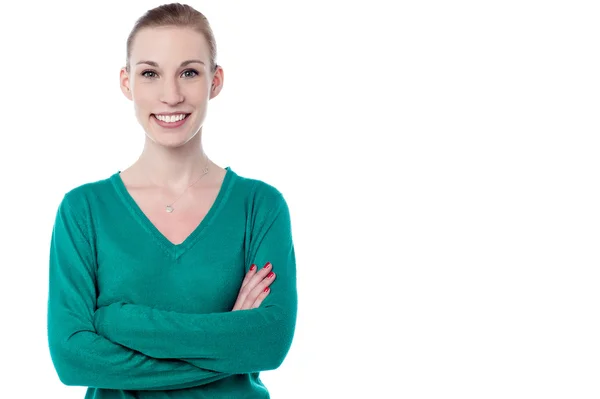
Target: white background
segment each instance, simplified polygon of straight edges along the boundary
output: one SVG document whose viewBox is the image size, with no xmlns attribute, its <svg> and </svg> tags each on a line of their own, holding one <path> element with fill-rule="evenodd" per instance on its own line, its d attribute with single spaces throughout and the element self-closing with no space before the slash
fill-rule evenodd
<svg viewBox="0 0 600 399">
<path fill-rule="evenodd" d="M 217 38 L 218 62 L 224 68 L 224 89 L 210 104 L 203 139 L 206 151 L 217 164 L 277 186 L 290 204 L 298 266 L 299 312 L 295 341 L 282 367 L 261 374 L 273 398 L 598 398 L 600 394 L 599 255 L 600 226 L 599 155 L 600 8 L 592 1 L 519 1 L 409 1 L 405 2 L 289 1 L 194 1 L 189 3 L 207 15 Z M 2 116 L 0 150 L 1 196 L 0 330 L 1 398 L 83 398 L 85 388 L 62 386 L 52 366 L 45 337 L 49 239 L 58 203 L 67 189 L 108 176 L 132 163 L 140 153 L 144 137 L 130 103 L 119 90 L 119 70 L 125 61 L 125 40 L 136 19 L 160 1 L 40 2 L 2 4 L 0 72 Z"/>
</svg>

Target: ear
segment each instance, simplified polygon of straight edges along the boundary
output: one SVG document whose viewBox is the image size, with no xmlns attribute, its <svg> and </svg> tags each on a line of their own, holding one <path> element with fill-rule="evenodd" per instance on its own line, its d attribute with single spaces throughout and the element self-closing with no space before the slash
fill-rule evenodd
<svg viewBox="0 0 600 399">
<path fill-rule="evenodd" d="M 126 69 L 126 67 L 122 67 L 120 73 L 120 86 L 123 93 L 129 100 L 133 100 L 132 95 L 130 84 L 129 74 Z"/>
<path fill-rule="evenodd" d="M 217 65 L 217 68 L 212 78 L 211 85 L 210 95 L 209 98 L 213 98 L 217 96 L 220 92 L 223 86 L 224 78 L 224 73 L 223 68 L 219 65 Z"/>
</svg>

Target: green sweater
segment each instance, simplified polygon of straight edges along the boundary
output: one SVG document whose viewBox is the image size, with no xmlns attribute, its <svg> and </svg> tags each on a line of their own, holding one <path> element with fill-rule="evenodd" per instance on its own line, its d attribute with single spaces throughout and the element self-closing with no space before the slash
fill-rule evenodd
<svg viewBox="0 0 600 399">
<path fill-rule="evenodd" d="M 270 398 L 269 394 L 259 377 L 259 371 L 279 368 L 288 352 L 294 335 L 297 312 L 296 269 L 289 208 L 283 196 L 276 188 L 259 180 L 242 177 L 227 166 L 227 172 L 215 202 L 197 228 L 180 244 L 173 244 L 151 223 L 128 192 L 118 172 L 106 179 L 81 185 L 67 192 L 59 205 L 52 233 L 50 252 L 48 308 L 48 339 L 51 358 L 60 380 L 67 385 L 88 387 L 86 398 Z M 276 276 L 268 296 L 257 309 L 232 311 L 244 276 L 252 264 L 261 267 L 271 261 Z"/>
</svg>

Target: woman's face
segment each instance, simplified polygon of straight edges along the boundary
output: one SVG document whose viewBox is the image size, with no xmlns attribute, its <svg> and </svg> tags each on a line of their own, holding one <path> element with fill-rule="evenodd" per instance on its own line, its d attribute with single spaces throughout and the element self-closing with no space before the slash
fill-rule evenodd
<svg viewBox="0 0 600 399">
<path fill-rule="evenodd" d="M 210 61 L 208 45 L 203 35 L 188 28 L 160 27 L 142 29 L 137 33 L 131 49 L 129 74 L 124 67 L 121 71 L 121 87 L 126 97 L 133 101 L 137 119 L 144 129 L 148 138 L 156 143 L 171 147 L 178 147 L 188 142 L 201 130 L 205 117 L 209 99 L 216 96 L 222 87 L 223 73 L 220 67 L 213 75 L 210 70 Z M 212 83 L 216 86 L 211 90 Z"/>
</svg>

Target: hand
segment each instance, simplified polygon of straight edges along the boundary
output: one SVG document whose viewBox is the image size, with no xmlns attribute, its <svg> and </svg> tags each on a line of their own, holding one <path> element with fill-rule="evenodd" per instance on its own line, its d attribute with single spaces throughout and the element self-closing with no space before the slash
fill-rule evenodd
<svg viewBox="0 0 600 399">
<path fill-rule="evenodd" d="M 257 265 L 252 265 L 244 279 L 235 304 L 232 311 L 239 310 L 245 310 L 259 307 L 270 291 L 269 285 L 275 280 L 275 274 L 271 271 L 272 265 L 268 262 L 262 269 L 258 270 Z"/>
</svg>

